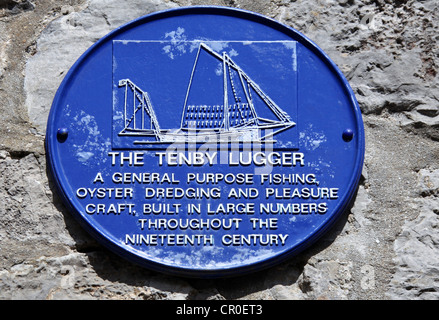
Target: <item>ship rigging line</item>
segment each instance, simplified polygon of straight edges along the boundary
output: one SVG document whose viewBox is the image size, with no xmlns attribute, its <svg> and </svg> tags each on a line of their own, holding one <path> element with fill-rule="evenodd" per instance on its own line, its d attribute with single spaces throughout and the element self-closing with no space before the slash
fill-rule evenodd
<svg viewBox="0 0 439 320">
<path fill-rule="evenodd" d="M 267 105 L 278 118 L 281 122 L 292 122 L 288 114 L 279 107 L 270 97 L 266 95 L 263 91 L 230 57 L 224 53 L 227 58 L 227 64 L 234 69 L 243 77 L 244 77 L 247 82 L 255 91 Z M 204 43 L 200 43 L 199 51 L 201 47 L 209 53 L 221 61 L 225 61 L 223 57 L 214 51 Z"/>
<path fill-rule="evenodd" d="M 125 116 L 125 126 L 124 130 L 128 128 L 133 121 L 133 129 L 136 129 L 135 117 L 138 110 L 142 108 L 142 130 L 144 129 L 145 123 L 145 117 L 144 113 L 145 111 L 151 120 L 151 128 L 153 131 L 155 136 L 159 141 L 160 135 L 160 126 L 156 117 L 154 110 L 153 110 L 151 101 L 147 92 L 145 92 L 135 85 L 130 79 L 119 80 L 119 86 L 125 86 L 125 108 L 124 112 Z M 133 114 L 127 122 L 126 116 L 127 112 L 127 105 L 126 103 L 127 99 L 128 85 L 133 92 L 134 107 Z M 140 104 L 136 107 L 136 97 Z M 143 94 L 139 94 L 140 91 Z"/>
</svg>

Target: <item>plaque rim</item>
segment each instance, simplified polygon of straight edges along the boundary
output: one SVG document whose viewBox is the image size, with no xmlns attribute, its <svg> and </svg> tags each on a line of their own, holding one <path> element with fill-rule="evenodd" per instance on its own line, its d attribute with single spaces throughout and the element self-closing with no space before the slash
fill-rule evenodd
<svg viewBox="0 0 439 320">
<path fill-rule="evenodd" d="M 364 163 L 365 147 L 365 141 L 364 126 L 361 111 L 352 88 L 339 68 L 322 49 L 311 40 L 300 32 L 276 20 L 248 10 L 221 6 L 201 6 L 180 7 L 154 12 L 140 17 L 126 23 L 106 34 L 86 50 L 69 69 L 57 90 L 50 109 L 47 123 L 45 139 L 46 161 L 56 190 L 63 204 L 79 224 L 101 244 L 123 258 L 154 271 L 177 276 L 196 278 L 217 278 L 238 276 L 258 271 L 272 267 L 302 252 L 310 246 L 315 244 L 328 230 L 332 228 L 355 199 Z M 355 119 L 358 145 L 356 152 L 356 161 L 353 167 L 353 172 L 348 183 L 349 189 L 344 195 L 344 199 L 340 199 L 333 211 L 333 216 L 324 224 L 310 234 L 298 244 L 264 260 L 242 264 L 236 266 L 205 269 L 180 267 L 167 263 L 154 261 L 141 257 L 129 248 L 123 248 L 116 244 L 106 231 L 98 230 L 81 216 L 66 192 L 63 186 L 66 182 L 61 172 L 63 168 L 55 154 L 56 146 L 60 138 L 58 132 L 64 128 L 56 128 L 56 109 L 62 96 L 77 69 L 98 49 L 108 41 L 112 41 L 118 35 L 134 27 L 147 24 L 152 21 L 191 14 L 204 15 L 208 14 L 217 15 L 231 16 L 262 24 L 284 34 L 312 51 L 330 70 L 336 77 L 345 94 L 349 99 Z"/>
</svg>

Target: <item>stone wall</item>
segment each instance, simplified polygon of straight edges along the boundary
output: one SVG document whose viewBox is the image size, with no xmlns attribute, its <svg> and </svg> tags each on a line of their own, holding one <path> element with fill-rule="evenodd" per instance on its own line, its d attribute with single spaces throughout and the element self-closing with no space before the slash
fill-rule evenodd
<svg viewBox="0 0 439 320">
<path fill-rule="evenodd" d="M 316 1 L 294 0 L 216 0 L 208 1 L 186 0 L 0 0 L 0 219 L 0 299 L 340 299 L 439 299 L 439 83 L 437 74 L 439 66 L 439 3 L 435 0 L 322 0 Z M 47 174 L 44 145 L 45 124 L 56 89 L 72 64 L 92 44 L 113 29 L 137 17 L 163 9 L 200 4 L 223 5 L 251 10 L 273 18 L 302 32 L 319 45 L 341 69 L 353 88 L 363 113 L 366 137 L 365 165 L 354 205 L 331 231 L 309 249 L 298 256 L 270 269 L 228 281 L 187 279 L 168 276 L 135 266 L 110 252 L 92 239 L 77 223 L 62 205 Z"/>
</svg>

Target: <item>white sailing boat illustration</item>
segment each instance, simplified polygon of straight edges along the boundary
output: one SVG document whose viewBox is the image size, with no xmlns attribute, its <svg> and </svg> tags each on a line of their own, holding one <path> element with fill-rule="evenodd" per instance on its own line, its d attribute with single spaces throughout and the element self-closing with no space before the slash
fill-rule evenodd
<svg viewBox="0 0 439 320">
<path fill-rule="evenodd" d="M 135 136 L 139 138 L 133 144 L 172 143 L 179 142 L 192 143 L 209 141 L 214 142 L 272 142 L 273 136 L 296 125 L 292 120 L 289 114 L 280 108 L 233 60 L 225 51 L 220 54 L 204 43 L 200 43 L 190 77 L 182 112 L 180 126 L 179 128 L 162 129 L 160 125 L 153 106 L 152 100 L 148 92 L 141 89 L 129 79 L 123 79 L 118 82 L 118 86 L 124 88 L 125 92 L 123 115 L 124 127 L 119 133 L 120 136 Z M 222 99 L 215 104 L 196 104 L 190 103 L 190 95 L 195 96 L 193 87 L 201 52 L 206 53 L 217 60 L 221 65 L 222 70 L 216 70 L 217 74 L 222 74 Z M 262 105 L 270 111 L 271 118 L 267 117 L 267 112 L 264 112 L 264 118 L 258 115 L 256 104 Z"/>
</svg>

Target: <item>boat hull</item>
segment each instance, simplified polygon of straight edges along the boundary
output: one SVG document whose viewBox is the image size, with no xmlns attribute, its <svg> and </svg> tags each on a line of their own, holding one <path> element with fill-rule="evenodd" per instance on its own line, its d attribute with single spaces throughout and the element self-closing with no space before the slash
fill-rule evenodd
<svg viewBox="0 0 439 320">
<path fill-rule="evenodd" d="M 146 140 L 142 141 L 138 140 L 135 144 L 168 143 L 253 143 L 258 142 L 260 143 L 273 142 L 272 137 L 279 132 L 288 129 L 295 125 L 294 123 L 286 123 L 288 124 L 277 125 L 274 129 L 272 125 L 268 126 L 260 126 L 237 128 L 232 128 L 226 131 L 224 130 L 202 130 L 180 129 L 170 129 L 157 131 L 151 130 L 139 130 L 128 132 L 125 134 L 134 135 L 138 135 L 144 137 L 152 137 L 157 138 L 157 141 Z"/>
</svg>

